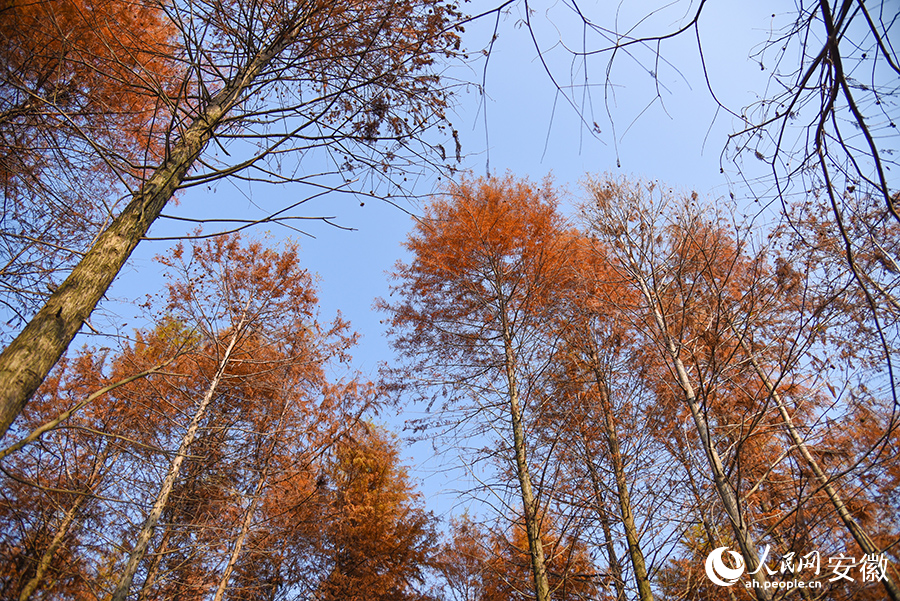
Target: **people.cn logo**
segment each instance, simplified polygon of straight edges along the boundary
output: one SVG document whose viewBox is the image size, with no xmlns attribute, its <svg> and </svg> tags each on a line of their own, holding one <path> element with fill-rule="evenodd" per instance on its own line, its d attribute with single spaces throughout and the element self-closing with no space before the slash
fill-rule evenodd
<svg viewBox="0 0 900 601">
<path fill-rule="evenodd" d="M 743 573 L 745 568 L 743 557 L 739 554 L 723 546 L 712 551 L 706 560 L 705 565 L 706 574 L 711 581 L 720 586 L 730 586 L 737 582 L 737 581 Z M 727 550 L 733 559 L 737 567 L 731 568 L 725 565 L 723 559 L 723 554 Z"/>
</svg>

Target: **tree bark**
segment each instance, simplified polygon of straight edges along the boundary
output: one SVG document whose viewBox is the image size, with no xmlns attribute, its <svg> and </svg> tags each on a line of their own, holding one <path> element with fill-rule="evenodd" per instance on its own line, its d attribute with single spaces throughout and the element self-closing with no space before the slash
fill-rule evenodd
<svg viewBox="0 0 900 601">
<path fill-rule="evenodd" d="M 884 551 L 878 547 L 853 517 L 835 488 L 810 451 L 804 439 L 797 430 L 775 385 L 761 366 L 745 337 L 738 334 L 733 322 L 728 320 L 732 331 L 738 338 L 754 369 L 774 403 L 793 443 L 813 472 L 838 514 L 841 520 L 865 554 L 880 554 Z M 900 601 L 900 588 L 886 569 L 882 583 L 891 601 Z"/>
<path fill-rule="evenodd" d="M 189 448 L 195 438 L 201 422 L 223 376 L 238 338 L 241 334 L 245 322 L 243 316 L 240 322 L 234 329 L 228 346 L 223 355 L 216 372 L 203 398 L 199 403 L 189 426 L 183 437 L 176 455 L 173 459 L 153 506 L 136 538 L 135 544 L 110 601 L 125 601 L 140 563 L 145 555 L 150 541 L 180 472 L 181 466 L 188 454 Z"/>
<path fill-rule="evenodd" d="M 513 433 L 513 441 L 515 461 L 523 504 L 525 525 L 529 546 L 535 590 L 536 601 L 550 601 L 550 591 L 538 519 L 537 503 L 533 493 L 527 461 L 524 426 L 516 378 L 516 363 L 512 337 L 508 324 L 505 304 L 501 302 L 500 313 L 504 351 L 504 366 L 508 389 L 508 397 Z"/>
<path fill-rule="evenodd" d="M 228 562 L 221 577 L 214 596 L 213 601 L 222 601 L 229 581 L 236 565 L 252 523 L 254 514 L 264 488 L 267 482 L 272 458 L 280 435 L 287 408 L 286 403 L 282 409 L 278 424 L 272 435 L 272 441 L 250 503 L 246 510 L 238 535 L 234 542 Z"/>
<path fill-rule="evenodd" d="M 640 540 L 631 506 L 629 489 L 618 439 L 616 422 L 611 407 L 608 388 L 599 367 L 596 350 L 592 348 L 590 352 L 591 366 L 594 375 L 604 421 L 604 430 L 617 489 L 617 496 L 630 557 L 633 567 L 640 601 L 652 601 L 653 597 L 645 561 L 640 545 Z"/>
<path fill-rule="evenodd" d="M 624 601 L 626 598 L 622 568 L 614 548 L 613 539 L 599 475 L 594 464 L 594 457 L 589 445 L 587 438 L 582 431 L 581 437 L 584 448 L 584 458 L 594 493 L 598 516 L 604 536 L 606 552 L 616 591 L 616 601 Z"/>
<path fill-rule="evenodd" d="M 695 391 L 674 342 L 669 334 L 658 304 L 645 278 L 638 270 L 637 266 L 632 263 L 631 268 L 632 274 L 642 293 L 665 345 L 666 351 L 675 370 L 678 383 L 683 392 L 709 465 L 718 494 L 731 524 L 748 572 L 755 584 L 753 590 L 759 601 L 771 601 L 771 597 L 756 548 L 755 544 L 741 510 L 738 498 L 728 478 L 723 464 L 710 434 L 708 424 L 696 396 Z"/>
<path fill-rule="evenodd" d="M 273 59 L 287 48 L 301 26 L 303 20 L 298 18 L 295 24 L 241 69 L 227 85 L 212 97 L 169 150 L 164 161 L 141 186 L 127 206 L 101 234 L 65 280 L 21 332 L 0 355 L 0 438 L 4 435 L 71 342 L 109 287 L 134 249 L 170 199 L 227 114 L 240 100 L 245 91 Z"/>
<path fill-rule="evenodd" d="M 229 560 L 221 577 L 214 596 L 213 601 L 222 601 L 229 581 L 239 558 L 243 545 L 250 530 L 255 510 L 262 493 L 262 490 L 268 478 L 268 465 L 266 465 L 255 488 L 251 502 L 246 511 L 242 521 L 240 531 L 233 545 Z"/>
<path fill-rule="evenodd" d="M 138 595 L 138 601 L 145 601 L 151 597 L 151 590 L 156 582 L 163 556 L 168 552 L 168 542 L 172 531 L 169 525 L 167 524 L 155 553 L 152 554 L 152 558 L 143 584 Z"/>
<path fill-rule="evenodd" d="M 94 488 L 107 472 L 103 468 L 109 455 L 109 447 L 107 443 L 96 460 L 94 468 L 83 490 L 79 494 L 72 506 L 66 511 L 52 540 L 41 556 L 34 575 L 25 585 L 19 595 L 19 601 L 27 601 L 40 585 L 48 568 L 74 523 L 81 508 L 90 497 Z"/>
</svg>

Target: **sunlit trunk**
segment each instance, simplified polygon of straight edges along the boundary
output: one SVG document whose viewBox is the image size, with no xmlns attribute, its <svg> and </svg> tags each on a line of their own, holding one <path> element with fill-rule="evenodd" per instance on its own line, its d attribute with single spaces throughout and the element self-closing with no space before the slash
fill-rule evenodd
<svg viewBox="0 0 900 601">
<path fill-rule="evenodd" d="M 619 444 L 616 421 L 609 397 L 609 391 L 598 364 L 598 359 L 595 349 L 591 349 L 590 356 L 592 369 L 595 379 L 600 406 L 604 421 L 604 431 L 616 485 L 616 492 L 630 557 L 634 571 L 639 598 L 643 601 L 652 601 L 653 598 L 644 556 L 640 547 L 640 539 L 634 518 L 624 463 Z"/>
<path fill-rule="evenodd" d="M 516 363 L 512 339 L 505 313 L 505 306 L 501 306 L 502 331 L 504 347 L 505 368 L 508 390 L 508 397 L 513 435 L 513 449 L 523 505 L 526 530 L 529 546 L 536 597 L 537 601 L 550 601 L 549 585 L 538 519 L 538 507 L 533 492 L 527 461 L 524 426 L 516 378 Z"/>
<path fill-rule="evenodd" d="M 198 404 L 191 422 L 183 437 L 178 450 L 170 465 L 168 472 L 162 484 L 152 508 L 135 539 L 134 546 L 112 597 L 112 601 L 125 601 L 131 587 L 134 576 L 142 560 L 177 479 L 182 465 L 195 438 L 207 409 L 213 398 L 226 369 L 237 341 L 241 334 L 245 324 L 243 316 L 240 322 L 234 329 L 228 345 L 220 361 L 216 372 L 204 396 Z"/>
</svg>

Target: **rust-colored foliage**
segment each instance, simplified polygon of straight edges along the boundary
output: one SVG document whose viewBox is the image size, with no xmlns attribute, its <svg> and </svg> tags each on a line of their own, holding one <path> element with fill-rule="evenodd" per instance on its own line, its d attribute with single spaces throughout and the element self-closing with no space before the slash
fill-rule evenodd
<svg viewBox="0 0 900 601">
<path fill-rule="evenodd" d="M 58 172 L 71 165 L 102 165 L 116 173 L 112 191 L 83 197 L 103 200 L 100 227 L 76 229 L 83 235 L 74 241 L 44 240 L 45 233 L 58 234 L 53 212 L 21 215 L 17 223 L 28 224 L 24 236 L 13 223 L 15 242 L 33 251 L 33 242 L 62 254 L 47 261 L 12 251 L 15 260 L 4 268 L 10 284 L 6 291 L 20 307 L 19 320 L 28 324 L 0 355 L 0 430 L 6 431 L 77 334 L 139 242 L 180 188 L 234 176 L 250 181 L 297 182 L 332 187 L 335 173 L 299 168 L 300 157 L 321 152 L 340 160 L 337 171 L 364 170 L 398 182 L 397 171 L 437 162 L 425 132 L 446 128 L 447 88 L 440 83 L 435 60 L 458 52 L 461 28 L 456 5 L 439 0 L 404 0 L 383 4 L 368 0 L 291 2 L 201 0 L 158 4 L 159 21 L 139 3 L 121 20 L 99 11 L 108 5 L 114 15 L 118 5 L 100 2 L 96 13 L 84 6 L 87 39 L 118 34 L 99 54 L 100 65 L 111 55 L 115 59 L 106 70 L 91 61 L 84 65 L 107 78 L 96 93 L 105 98 L 105 86 L 122 81 L 152 96 L 151 143 L 132 156 L 128 134 L 110 141 L 97 137 L 61 107 L 62 121 L 71 122 L 73 143 L 53 146 L 60 156 L 44 162 Z M 272 210 L 268 220 L 275 222 L 297 218 L 293 211 L 301 202 Z M 175 65 L 170 83 L 154 72 L 156 56 Z M 114 106 L 144 121 L 144 107 L 133 107 L 127 95 Z M 49 276 L 61 266 L 72 267 L 62 284 Z M 55 1 L 21 6 L 64 7 L 71 5 Z M 65 41 L 65 27 L 46 31 Z M 129 36 L 127 27 L 141 24 L 140 32 Z M 44 196 L 36 195 L 35 207 L 43 207 Z M 79 5 L 74 5 L 72 19 L 80 18 Z M 53 292 L 45 298 L 47 284 Z"/>
<path fill-rule="evenodd" d="M 517 522 L 505 533 L 489 531 L 465 515 L 450 524 L 449 540 L 442 550 L 440 561 L 440 571 L 445 581 L 448 599 L 462 601 L 489 601 L 526 600 L 534 598 L 527 534 L 522 521 Z M 585 545 L 557 533 L 550 523 L 550 519 L 546 516 L 542 522 L 542 539 L 547 550 L 547 564 L 552 598 L 561 601 L 574 601 L 588 599 L 607 599 L 598 586 L 601 576 L 589 555 Z"/>
<path fill-rule="evenodd" d="M 364 422 L 335 445 L 332 458 L 325 467 L 329 499 L 327 521 L 322 535 L 328 573 L 319 586 L 316 597 L 328 601 L 396 601 L 424 599 L 420 590 L 425 583 L 425 570 L 432 566 L 437 548 L 434 517 L 422 509 L 420 496 L 415 493 L 406 473 L 399 463 L 397 443 L 384 431 Z"/>
<path fill-rule="evenodd" d="M 398 388 L 416 389 L 428 396 L 438 384 L 450 398 L 442 409 L 461 412 L 460 422 L 468 423 L 473 416 L 510 425 L 499 455 L 509 468 L 505 476 L 516 479 L 529 545 L 536 598 L 545 601 L 550 598 L 549 582 L 538 523 L 541 481 L 532 479 L 531 468 L 541 460 L 529 433 L 534 412 L 540 412 L 536 391 L 542 365 L 552 352 L 552 341 L 564 315 L 560 312 L 572 277 L 572 251 L 575 239 L 557 210 L 557 196 L 548 180 L 542 187 L 508 176 L 502 179 L 464 180 L 429 205 L 405 245 L 414 256 L 410 264 L 398 264 L 392 293 L 400 297 L 396 304 L 382 303 L 382 308 L 390 312 L 394 345 L 408 361 L 393 379 Z"/>
<path fill-rule="evenodd" d="M 537 344 L 527 346 L 528 338 L 552 325 L 559 315 L 558 304 L 571 278 L 571 250 L 574 240 L 557 210 L 557 195 L 549 181 L 542 186 L 508 176 L 502 179 L 464 180 L 428 206 L 405 245 L 414 257 L 409 264 L 399 263 L 393 277 L 395 283 L 391 295 L 396 301 L 381 301 L 379 307 L 389 313 L 393 345 L 410 361 L 409 372 L 414 378 L 395 378 L 394 383 L 413 380 L 464 381 L 487 372 L 489 379 L 504 373 L 504 335 L 525 363 L 530 352 L 541 353 Z"/>
<path fill-rule="evenodd" d="M 0 110 L 0 182 L 6 194 L 15 197 L 14 180 L 21 186 L 25 178 L 50 166 L 39 163 L 29 164 L 30 153 L 73 151 L 66 148 L 60 137 L 75 135 L 74 128 L 84 128 L 96 143 L 125 153 L 148 150 L 151 120 L 158 109 L 158 96 L 172 74 L 172 38 L 175 32 L 158 4 L 112 0 L 87 3 L 77 0 L 54 0 L 43 2 L 12 0 L 3 4 L 0 26 L 0 51 L 3 57 L 3 68 L 0 78 L 4 93 Z M 91 161 L 102 171 L 102 162 L 98 156 Z"/>
<path fill-rule="evenodd" d="M 234 236 L 176 249 L 164 262 L 173 270 L 166 291 L 161 295 L 159 325 L 151 331 L 137 332 L 133 341 L 113 356 L 87 351 L 65 364 L 47 382 L 14 432 L 18 436 L 105 385 L 170 359 L 163 371 L 114 389 L 77 412 L 72 418 L 3 462 L 7 475 L 0 517 L 6 526 L 5 543 L 15 551 L 0 562 L 0 581 L 5 597 L 17 597 L 34 580 L 40 592 L 80 597 L 79 591 L 113 589 L 139 530 L 177 453 L 192 415 L 200 419 L 196 436 L 191 440 L 130 592 L 145 600 L 206 596 L 222 589 L 224 598 L 258 599 L 295 586 L 318 587 L 335 546 L 324 542 L 325 533 L 341 532 L 331 494 L 348 496 L 351 509 L 368 500 L 352 491 L 367 489 L 358 479 L 348 477 L 326 493 L 328 469 L 322 455 L 351 429 L 363 413 L 377 401 L 373 386 L 359 381 L 328 381 L 326 369 L 334 361 L 343 361 L 355 338 L 340 318 L 325 326 L 316 319 L 317 301 L 311 276 L 299 266 L 296 246 L 276 251 Z M 348 549 L 379 546 L 365 541 L 389 521 L 385 499 L 393 499 L 393 532 L 423 549 L 403 559 L 395 554 L 397 541 L 392 541 L 384 561 L 403 580 L 416 574 L 431 537 L 431 518 L 414 508 L 413 497 L 392 445 L 375 436 L 367 450 L 392 478 L 384 482 L 384 496 L 369 500 L 376 507 L 368 525 L 346 542 Z M 206 412 L 196 416 L 197 407 L 219 368 L 224 373 Z M 222 366 L 224 348 L 237 335 L 229 360 Z M 123 546 L 95 545 L 98 538 L 123 541 Z M 48 563 L 40 574 L 36 568 L 45 558 Z M 58 533 L 63 544 L 50 543 Z"/>
<path fill-rule="evenodd" d="M 20 315 L 30 313 L 46 286 L 59 283 L 52 271 L 71 262 L 102 226 L 119 192 L 119 178 L 141 176 L 145 164 L 160 157 L 161 141 L 154 133 L 169 111 L 161 98 L 177 72 L 172 43 L 176 30 L 158 4 L 117 0 L 52 0 L 44 2 L 9 0 L 0 7 L 0 195 L 4 208 L 0 229 L 7 255 L 0 273 L 0 292 Z"/>
</svg>

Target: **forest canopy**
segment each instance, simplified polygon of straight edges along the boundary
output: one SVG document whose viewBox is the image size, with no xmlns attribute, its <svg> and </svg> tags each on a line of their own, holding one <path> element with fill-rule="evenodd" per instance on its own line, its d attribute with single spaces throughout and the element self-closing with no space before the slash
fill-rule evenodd
<svg viewBox="0 0 900 601">
<path fill-rule="evenodd" d="M 753 88 L 735 104 L 734 83 L 717 76 L 716 4 L 703 0 L 609 8 L 518 0 L 470 5 L 449 0 L 228 0 L 10 0 L 0 7 L 0 390 L 0 597 L 14 599 L 246 599 L 459 601 L 629 599 L 900 599 L 898 344 L 900 340 L 900 220 L 896 159 L 899 61 L 893 42 L 900 15 L 890 2 L 803 0 L 768 14 L 745 60 L 762 79 L 745 78 L 737 62 L 732 77 Z M 686 189 L 619 170 L 628 135 L 699 92 L 712 108 L 701 128 L 709 139 L 728 121 L 715 181 L 702 179 Z M 520 114 L 491 97 L 527 58 L 538 74 L 525 107 L 549 91 L 553 108 L 494 133 L 489 124 L 498 111 Z M 491 157 L 543 144 L 542 172 L 560 165 L 552 147 L 563 136 L 585 166 L 568 181 L 491 168 Z M 360 230 L 377 231 L 364 245 L 334 216 L 373 199 L 393 208 L 390 225 L 408 221 L 404 243 L 368 208 Z M 373 256 L 393 262 L 376 292 L 355 279 Z M 347 237 L 336 244 L 298 244 L 313 222 Z M 339 310 L 352 297 L 380 298 L 352 326 Z M 312 272 L 328 254 L 347 293 Z M 579 141 L 555 130 L 559 116 L 577 120 Z M 681 139 L 675 166 L 704 150 Z M 141 264 L 140 284 L 123 284 L 118 275 Z M 642 148 L 671 148 L 661 128 Z M 109 308 L 137 316 L 96 320 Z"/>
</svg>

